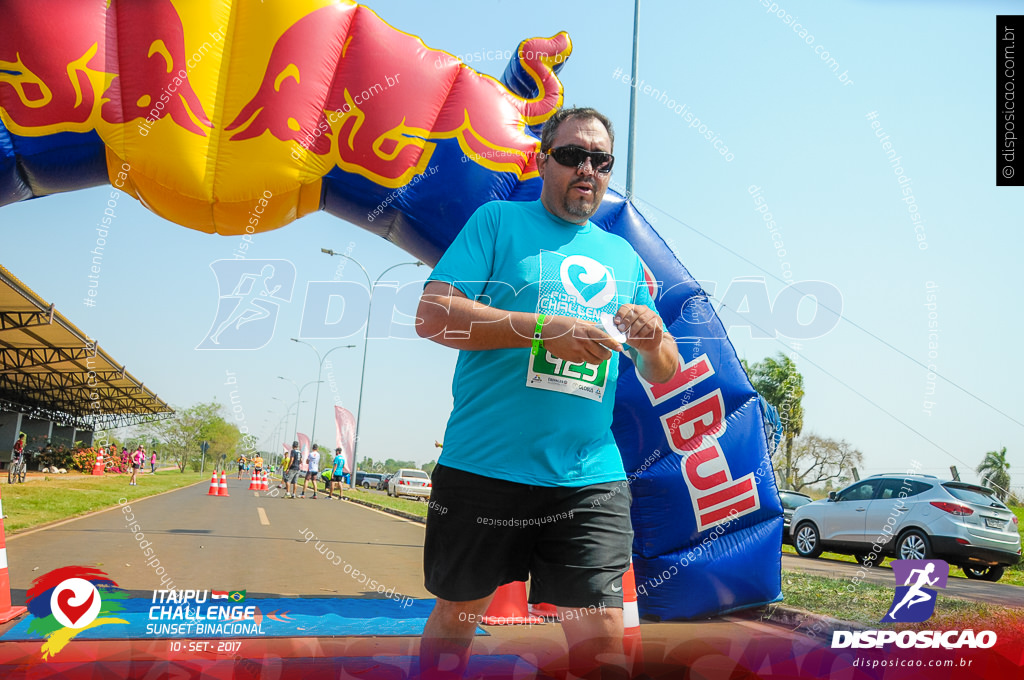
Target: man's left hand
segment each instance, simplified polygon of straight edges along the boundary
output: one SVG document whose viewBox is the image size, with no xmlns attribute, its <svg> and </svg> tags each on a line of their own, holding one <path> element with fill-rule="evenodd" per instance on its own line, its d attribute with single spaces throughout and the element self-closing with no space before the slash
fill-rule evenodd
<svg viewBox="0 0 1024 680">
<path fill-rule="evenodd" d="M 627 343 L 641 353 L 657 352 L 661 348 L 663 336 L 663 323 L 657 313 L 644 305 L 624 304 L 618 310 L 614 318 L 614 323 L 619 330 L 627 335 Z"/>
</svg>

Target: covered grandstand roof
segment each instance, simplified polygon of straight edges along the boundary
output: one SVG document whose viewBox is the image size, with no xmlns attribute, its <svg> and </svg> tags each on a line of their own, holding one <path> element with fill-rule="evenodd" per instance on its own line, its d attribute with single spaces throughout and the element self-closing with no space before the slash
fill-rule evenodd
<svg viewBox="0 0 1024 680">
<path fill-rule="evenodd" d="M 0 265 L 0 410 L 20 411 L 34 417 L 80 428 L 97 430 L 130 425 L 171 416 L 174 410 L 133 376 L 65 317 L 14 277 L 8 270 Z"/>
</svg>

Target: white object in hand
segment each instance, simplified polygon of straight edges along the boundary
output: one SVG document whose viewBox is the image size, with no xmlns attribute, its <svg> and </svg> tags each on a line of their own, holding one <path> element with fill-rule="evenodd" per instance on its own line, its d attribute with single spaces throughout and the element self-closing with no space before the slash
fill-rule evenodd
<svg viewBox="0 0 1024 680">
<path fill-rule="evenodd" d="M 603 330 L 613 339 L 620 344 L 626 342 L 627 336 L 617 328 L 614 322 L 614 318 L 612 314 L 606 312 L 601 314 L 600 319 Z"/>
</svg>

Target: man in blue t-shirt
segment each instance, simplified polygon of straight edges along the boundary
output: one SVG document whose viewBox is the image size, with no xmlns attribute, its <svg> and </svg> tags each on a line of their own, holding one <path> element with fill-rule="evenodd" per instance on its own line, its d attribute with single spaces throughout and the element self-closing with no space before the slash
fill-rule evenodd
<svg viewBox="0 0 1024 680">
<path fill-rule="evenodd" d="M 340 486 L 343 482 L 344 478 L 344 469 L 346 462 L 342 447 L 338 447 L 335 451 L 335 455 L 332 462 L 331 477 L 328 486 L 328 498 L 334 498 L 333 493 L 336 483 L 339 487 L 339 498 L 342 494 Z"/>
<path fill-rule="evenodd" d="M 650 382 L 668 382 L 679 364 L 676 346 L 654 309 L 653 293 L 640 259 L 628 242 L 590 223 L 607 189 L 613 160 L 611 123 L 594 109 L 562 109 L 546 121 L 536 165 L 544 183 L 539 202 L 489 202 L 476 211 L 434 269 L 420 302 L 418 334 L 460 351 L 453 382 L 453 410 L 445 432 L 443 453 L 435 470 L 424 547 L 425 586 L 438 598 L 421 640 L 420 667 L 428 677 L 449 654 L 466 663 L 474 631 L 499 585 L 531 579 L 530 601 L 557 604 L 569 647 L 571 668 L 580 676 L 599 666 L 597 657 L 622 653 L 622 578 L 631 557 L 630 497 L 621 458 L 610 430 L 620 350 L 629 353 L 641 375 Z"/>
</svg>

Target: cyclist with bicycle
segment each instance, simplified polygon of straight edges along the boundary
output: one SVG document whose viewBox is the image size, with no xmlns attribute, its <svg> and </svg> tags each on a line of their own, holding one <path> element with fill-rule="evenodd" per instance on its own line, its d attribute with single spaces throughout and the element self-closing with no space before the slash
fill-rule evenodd
<svg viewBox="0 0 1024 680">
<path fill-rule="evenodd" d="M 24 448 L 26 440 L 26 435 L 21 433 L 13 448 L 11 462 L 8 477 L 8 483 L 13 483 L 15 480 L 23 482 L 25 477 L 25 472 L 27 468 L 24 453 Z"/>
</svg>

